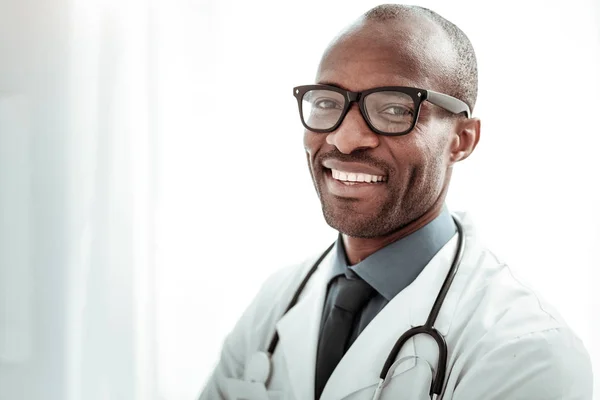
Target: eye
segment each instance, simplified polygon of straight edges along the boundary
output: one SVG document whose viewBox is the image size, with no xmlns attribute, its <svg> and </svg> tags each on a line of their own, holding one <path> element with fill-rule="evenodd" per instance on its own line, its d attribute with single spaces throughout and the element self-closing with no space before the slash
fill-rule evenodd
<svg viewBox="0 0 600 400">
<path fill-rule="evenodd" d="M 316 108 L 325 110 L 328 109 L 341 109 L 342 107 L 343 106 L 333 99 L 327 98 L 319 98 L 314 101 L 313 106 Z"/>
<path fill-rule="evenodd" d="M 402 105 L 389 105 L 380 111 L 381 114 L 386 114 L 394 116 L 410 116 L 414 115 L 412 109 Z"/>
</svg>

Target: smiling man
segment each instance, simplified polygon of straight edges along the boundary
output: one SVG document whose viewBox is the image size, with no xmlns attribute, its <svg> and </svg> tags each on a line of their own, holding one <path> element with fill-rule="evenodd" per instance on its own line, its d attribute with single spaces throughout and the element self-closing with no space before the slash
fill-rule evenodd
<svg viewBox="0 0 600 400">
<path fill-rule="evenodd" d="M 327 223 L 340 232 L 338 240 L 324 253 L 275 273 L 264 285 L 224 343 L 221 359 L 200 399 L 319 399 L 334 400 L 401 399 L 411 400 L 437 398 L 461 400 L 522 399 L 592 399 L 591 363 L 583 345 L 551 306 L 515 278 L 507 266 L 480 244 L 468 215 L 451 215 L 444 203 L 454 164 L 470 156 L 480 139 L 480 121 L 471 115 L 477 95 L 477 69 L 474 51 L 464 32 L 432 11 L 415 6 L 383 5 L 370 10 L 334 39 L 322 57 L 314 84 L 293 88 L 301 119 L 308 165 Z"/>
</svg>

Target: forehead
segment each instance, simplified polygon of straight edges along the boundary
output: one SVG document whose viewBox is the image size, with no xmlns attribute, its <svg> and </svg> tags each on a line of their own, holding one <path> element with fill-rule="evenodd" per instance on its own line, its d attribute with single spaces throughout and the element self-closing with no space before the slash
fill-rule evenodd
<svg viewBox="0 0 600 400">
<path fill-rule="evenodd" d="M 424 18 L 378 22 L 359 21 L 333 41 L 324 54 L 317 72 L 317 83 L 332 83 L 350 90 L 358 91 L 380 86 L 411 86 L 427 89 L 439 90 L 444 74 L 453 60 L 454 54 L 446 35 L 438 26 Z"/>
</svg>

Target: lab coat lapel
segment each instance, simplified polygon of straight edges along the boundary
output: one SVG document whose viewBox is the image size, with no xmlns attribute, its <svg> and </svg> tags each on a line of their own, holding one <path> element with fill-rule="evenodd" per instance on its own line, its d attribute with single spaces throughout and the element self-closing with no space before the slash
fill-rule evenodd
<svg viewBox="0 0 600 400">
<path fill-rule="evenodd" d="M 458 236 L 456 233 L 454 236 L 434 258 L 423 272 L 423 279 L 417 283 L 421 286 L 415 290 L 414 295 L 419 300 L 411 304 L 410 313 L 411 328 L 425 324 L 445 279 L 449 271 L 458 247 Z M 459 273 L 456 274 L 450 289 L 445 297 L 442 308 L 433 326 L 444 336 L 448 334 L 457 306 L 458 301 L 464 285 L 464 280 L 466 268 L 465 265 L 465 257 L 463 254 L 463 261 L 459 267 Z"/>
<path fill-rule="evenodd" d="M 450 289 L 447 294 L 442 308 L 434 325 L 437 330 L 444 336 L 448 335 L 458 308 L 458 303 L 465 288 L 472 278 L 472 273 L 480 263 L 477 250 L 479 246 L 476 233 L 470 215 L 464 212 L 456 212 L 455 214 L 461 222 L 465 244 L 463 256 Z M 433 268 L 429 269 L 424 276 L 423 286 L 419 300 L 411 309 L 411 326 L 413 327 L 425 324 L 438 294 L 449 271 L 458 247 L 458 233 L 454 236 L 435 257 L 430 264 Z M 437 257 L 438 259 L 434 266 L 433 262 Z"/>
<path fill-rule="evenodd" d="M 339 400 L 359 390 L 378 383 L 381 370 L 391 350 L 399 337 L 412 327 L 424 324 L 440 288 L 449 269 L 455 253 L 457 241 L 456 234 L 434 257 L 414 282 L 393 298 L 371 322 L 358 337 L 340 362 L 330 378 L 320 400 Z M 447 335 L 457 302 L 457 294 L 451 290 L 435 325 L 442 335 Z M 422 349 L 421 341 L 410 339 L 402 349 L 397 359 L 417 354 L 430 353 L 436 349 Z M 415 366 L 414 362 L 402 364 L 404 368 Z M 428 355 L 437 359 L 437 352 Z"/>
<path fill-rule="evenodd" d="M 328 272 L 332 267 L 332 258 L 333 251 L 330 251 L 309 281 L 296 305 L 281 318 L 276 326 L 280 339 L 277 351 L 281 351 L 283 356 L 293 391 L 297 400 L 314 399 L 316 355 L 321 318 L 326 292 Z"/>
</svg>

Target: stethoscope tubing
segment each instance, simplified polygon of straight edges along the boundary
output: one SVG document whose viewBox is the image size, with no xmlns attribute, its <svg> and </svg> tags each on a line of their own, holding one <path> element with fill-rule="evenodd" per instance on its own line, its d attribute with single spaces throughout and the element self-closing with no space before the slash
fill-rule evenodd
<svg viewBox="0 0 600 400">
<path fill-rule="evenodd" d="M 453 216 L 458 233 L 458 243 L 454 258 L 448 273 L 438 294 L 425 324 L 420 326 L 414 327 L 404 333 L 397 341 L 388 356 L 380 374 L 380 379 L 385 379 L 390 369 L 398 355 L 402 347 L 410 338 L 420 334 L 426 334 L 433 338 L 437 343 L 439 355 L 438 366 L 430 391 L 430 396 L 440 394 L 443 388 L 446 370 L 448 353 L 447 346 L 444 338 L 434 326 L 441 309 L 444 301 L 456 274 L 464 252 L 465 243 L 464 238 L 464 234 L 461 222 L 457 218 Z"/>
</svg>

